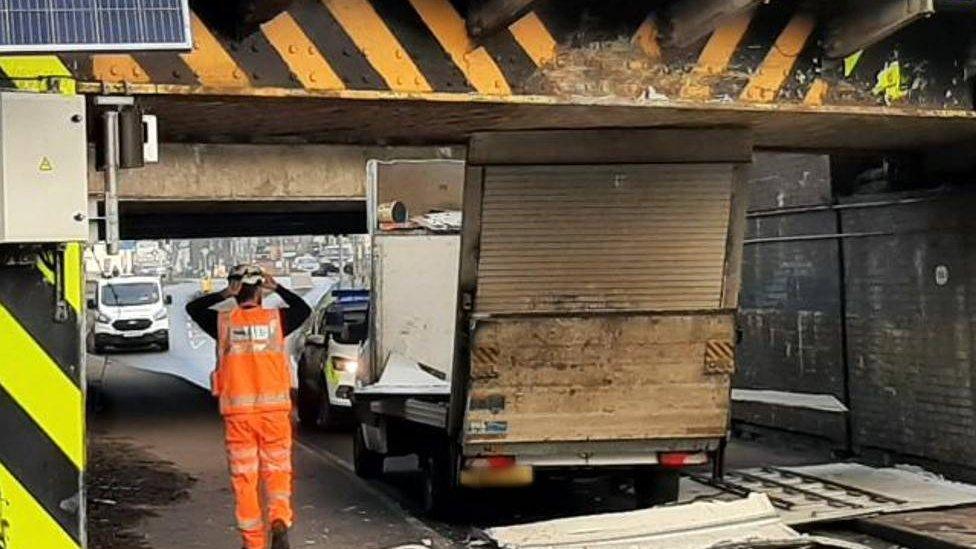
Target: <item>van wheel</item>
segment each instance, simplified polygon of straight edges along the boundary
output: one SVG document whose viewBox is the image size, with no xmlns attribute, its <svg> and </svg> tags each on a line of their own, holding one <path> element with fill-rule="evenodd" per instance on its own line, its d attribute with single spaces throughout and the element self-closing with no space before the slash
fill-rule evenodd
<svg viewBox="0 0 976 549">
<path fill-rule="evenodd" d="M 637 508 L 640 509 L 674 502 L 678 500 L 680 483 L 680 472 L 676 470 L 657 468 L 643 468 L 635 470 L 634 479 L 634 488 Z"/>
<path fill-rule="evenodd" d="M 355 473 L 361 478 L 370 479 L 377 478 L 383 474 L 384 455 L 368 449 L 365 442 L 362 425 L 357 424 L 354 430 L 353 437 L 353 461 Z"/>
</svg>

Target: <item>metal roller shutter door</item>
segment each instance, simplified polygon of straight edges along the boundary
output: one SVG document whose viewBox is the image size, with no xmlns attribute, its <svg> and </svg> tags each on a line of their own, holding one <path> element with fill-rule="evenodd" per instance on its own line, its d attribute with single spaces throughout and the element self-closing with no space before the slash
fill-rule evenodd
<svg viewBox="0 0 976 549">
<path fill-rule="evenodd" d="M 480 251 L 475 311 L 482 314 L 505 314 L 699 310 L 720 308 L 731 196 L 733 167 L 729 164 L 639 164 L 608 166 L 490 166 L 485 168 Z"/>
</svg>

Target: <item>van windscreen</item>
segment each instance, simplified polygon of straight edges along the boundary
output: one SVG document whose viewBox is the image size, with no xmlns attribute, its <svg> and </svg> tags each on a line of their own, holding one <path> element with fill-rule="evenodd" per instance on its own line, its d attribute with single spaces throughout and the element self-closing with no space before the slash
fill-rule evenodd
<svg viewBox="0 0 976 549">
<path fill-rule="evenodd" d="M 159 301 L 159 289 L 157 284 L 148 283 L 129 283 L 111 284 L 103 286 L 101 293 L 101 300 L 102 304 L 110 306 L 127 306 L 146 305 L 155 303 Z"/>
</svg>

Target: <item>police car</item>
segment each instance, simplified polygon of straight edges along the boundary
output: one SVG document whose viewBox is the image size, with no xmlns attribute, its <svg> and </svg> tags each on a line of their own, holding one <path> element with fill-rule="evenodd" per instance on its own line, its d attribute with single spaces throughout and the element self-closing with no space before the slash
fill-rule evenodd
<svg viewBox="0 0 976 549">
<path fill-rule="evenodd" d="M 298 388 L 297 401 L 299 417 L 302 426 L 333 429 L 346 423 L 351 417 L 351 397 L 359 367 L 360 348 L 367 339 L 368 327 L 369 290 L 341 289 L 328 293 L 313 312 L 309 322 L 302 334 L 301 354 L 298 360 Z"/>
</svg>

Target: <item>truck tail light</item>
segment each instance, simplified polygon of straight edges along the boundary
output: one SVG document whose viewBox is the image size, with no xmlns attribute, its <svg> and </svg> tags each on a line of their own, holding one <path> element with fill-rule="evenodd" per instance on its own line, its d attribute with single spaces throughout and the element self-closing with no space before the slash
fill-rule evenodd
<svg viewBox="0 0 976 549">
<path fill-rule="evenodd" d="M 514 457 L 510 456 L 487 456 L 485 457 L 481 457 L 468 459 L 465 464 L 466 468 L 471 469 L 504 469 L 516 466 L 516 461 Z"/>
<path fill-rule="evenodd" d="M 700 465 L 708 462 L 707 454 L 703 452 L 669 452 L 658 454 L 658 461 L 660 465 L 666 468 L 679 468 L 692 465 Z"/>
</svg>

